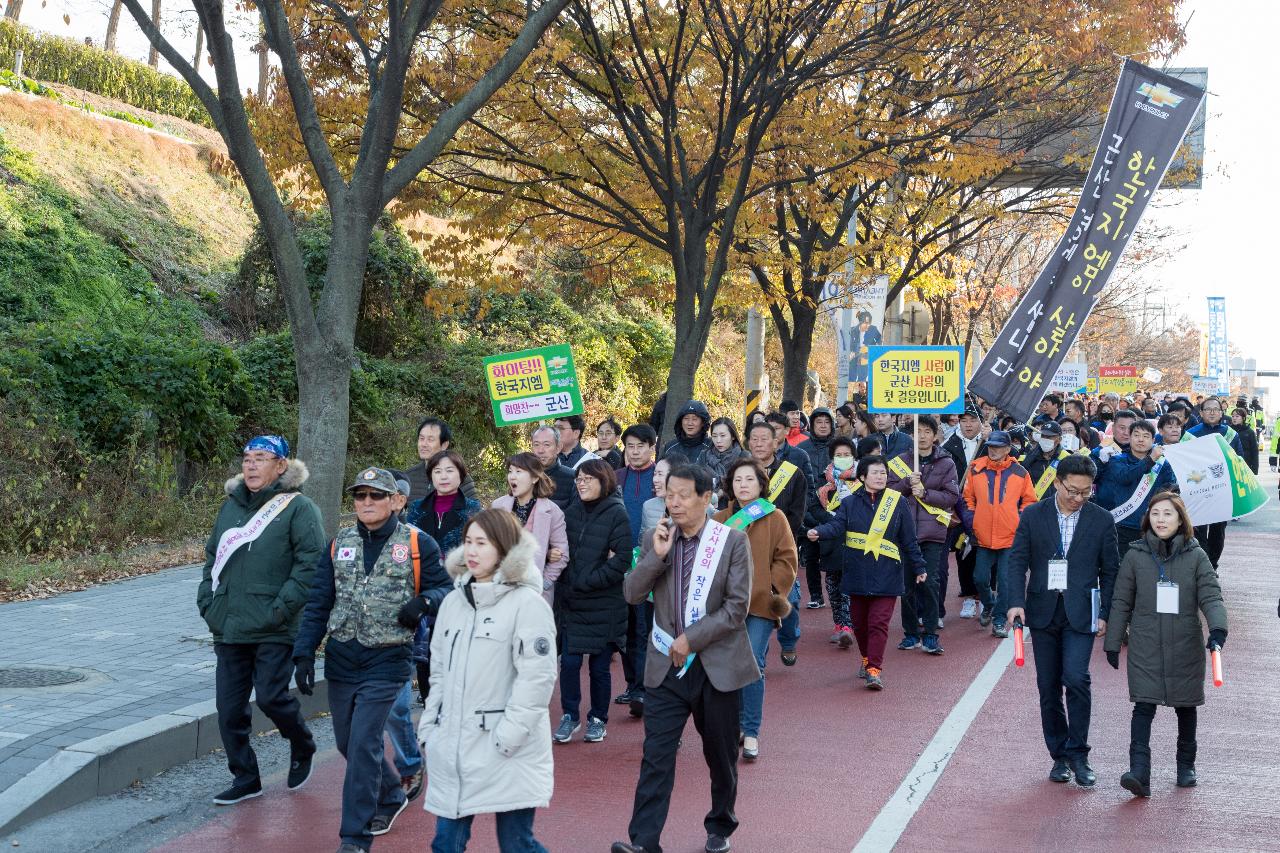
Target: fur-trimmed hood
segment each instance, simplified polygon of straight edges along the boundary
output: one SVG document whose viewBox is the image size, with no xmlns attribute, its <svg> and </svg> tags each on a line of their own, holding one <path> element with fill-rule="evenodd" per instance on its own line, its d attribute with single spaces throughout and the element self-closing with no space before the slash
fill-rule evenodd
<svg viewBox="0 0 1280 853">
<path fill-rule="evenodd" d="M 309 472 L 305 463 L 298 459 L 289 459 L 286 470 L 271 487 L 278 493 L 299 491 L 309 477 Z M 244 478 L 243 474 L 238 474 L 226 481 L 224 487 L 225 493 L 229 496 L 233 495 L 238 487 L 243 484 Z"/>
<path fill-rule="evenodd" d="M 540 548 L 538 542 L 532 534 L 522 529 L 520 540 L 504 557 L 492 579 L 495 585 L 526 586 L 541 594 L 542 590 L 542 575 L 535 561 Z M 449 553 L 445 561 L 445 568 L 454 580 L 456 589 L 465 586 L 471 579 L 471 574 L 466 565 L 462 547 L 457 547 Z"/>
</svg>

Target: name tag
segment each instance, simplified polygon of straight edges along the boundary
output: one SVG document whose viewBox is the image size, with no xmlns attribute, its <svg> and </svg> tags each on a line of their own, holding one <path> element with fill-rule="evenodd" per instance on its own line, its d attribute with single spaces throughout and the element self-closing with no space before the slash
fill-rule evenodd
<svg viewBox="0 0 1280 853">
<path fill-rule="evenodd" d="M 1048 577 L 1047 586 L 1049 590 L 1064 591 L 1067 589 L 1067 572 L 1068 562 L 1065 560 L 1050 560 L 1048 563 Z"/>
<path fill-rule="evenodd" d="M 1157 582 L 1157 590 L 1156 613 L 1161 614 L 1177 615 L 1179 611 L 1179 597 L 1178 584 L 1171 582 Z"/>
</svg>

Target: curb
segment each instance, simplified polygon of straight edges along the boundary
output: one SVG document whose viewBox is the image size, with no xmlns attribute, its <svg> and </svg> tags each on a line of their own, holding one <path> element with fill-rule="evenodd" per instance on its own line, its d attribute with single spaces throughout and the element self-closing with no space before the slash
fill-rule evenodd
<svg viewBox="0 0 1280 853">
<path fill-rule="evenodd" d="M 215 700 L 209 699 L 64 748 L 0 794 L 0 836 L 43 817 L 94 798 L 112 794 L 173 767 L 221 748 Z M 310 719 L 328 711 L 327 684 L 319 674 L 312 696 L 301 696 L 294 687 L 290 692 L 301 702 L 303 717 Z M 253 733 L 271 732 L 276 726 L 252 703 Z"/>
</svg>

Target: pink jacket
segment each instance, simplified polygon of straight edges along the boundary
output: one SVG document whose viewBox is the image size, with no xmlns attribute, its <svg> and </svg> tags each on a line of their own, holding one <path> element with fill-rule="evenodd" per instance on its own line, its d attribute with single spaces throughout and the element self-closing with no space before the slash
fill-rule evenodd
<svg viewBox="0 0 1280 853">
<path fill-rule="evenodd" d="M 538 542 L 539 550 L 535 556 L 535 562 L 543 574 L 544 597 L 550 602 L 554 583 L 569 561 L 569 552 L 564 513 L 551 499 L 541 498 L 536 501 L 525 527 Z M 513 511 L 515 498 L 508 495 L 494 499 L 491 508 Z M 561 559 L 553 563 L 547 562 L 547 552 L 553 547 L 561 550 Z"/>
</svg>

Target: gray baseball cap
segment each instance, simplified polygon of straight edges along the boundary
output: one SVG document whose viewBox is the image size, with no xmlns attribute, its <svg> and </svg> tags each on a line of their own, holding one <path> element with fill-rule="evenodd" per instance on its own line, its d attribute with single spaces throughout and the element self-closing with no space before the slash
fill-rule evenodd
<svg viewBox="0 0 1280 853">
<path fill-rule="evenodd" d="M 369 467 L 360 472 L 353 483 L 345 490 L 349 492 L 362 487 L 370 488 L 392 494 L 397 494 L 399 490 L 396 479 L 392 473 L 384 469 L 375 467 Z"/>
</svg>

